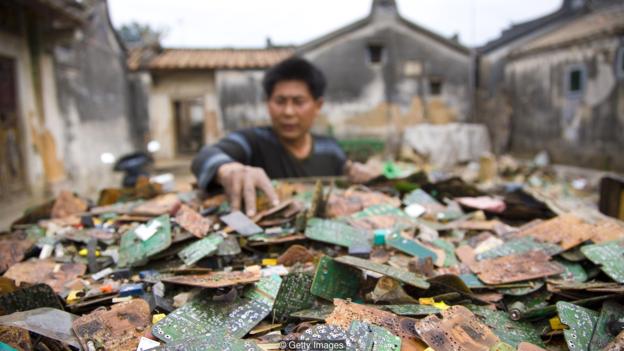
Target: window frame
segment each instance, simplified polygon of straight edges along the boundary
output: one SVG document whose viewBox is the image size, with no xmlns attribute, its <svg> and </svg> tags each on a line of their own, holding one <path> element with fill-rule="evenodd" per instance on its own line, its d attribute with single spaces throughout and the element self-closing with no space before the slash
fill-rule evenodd
<svg viewBox="0 0 624 351">
<path fill-rule="evenodd" d="M 583 96 L 586 90 L 587 80 L 587 68 L 585 64 L 580 63 L 578 64 L 572 64 L 567 66 L 565 70 L 564 77 L 564 95 L 569 98 L 579 98 Z M 580 89 L 577 91 L 571 91 L 571 86 L 572 73 L 579 70 L 580 74 Z"/>
<path fill-rule="evenodd" d="M 385 61 L 386 53 L 387 49 L 383 43 L 374 41 L 373 41 L 366 43 L 366 60 L 368 64 L 373 65 L 382 65 Z M 372 51 L 374 47 L 378 47 L 380 51 L 379 56 L 379 61 L 375 61 L 371 60 L 373 59 Z"/>
<path fill-rule="evenodd" d="M 428 79 L 428 92 L 429 96 L 436 97 L 438 97 L 442 95 L 444 86 L 444 80 L 442 77 L 438 76 L 430 76 Z M 434 93 L 434 91 L 432 88 L 433 84 L 437 84 L 439 85 L 438 89 L 439 89 L 437 93 Z"/>
</svg>

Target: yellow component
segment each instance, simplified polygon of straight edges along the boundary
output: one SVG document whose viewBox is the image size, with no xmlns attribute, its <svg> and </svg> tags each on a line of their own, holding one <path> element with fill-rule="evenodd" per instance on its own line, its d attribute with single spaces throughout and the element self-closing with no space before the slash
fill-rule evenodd
<svg viewBox="0 0 624 351">
<path fill-rule="evenodd" d="M 277 259 L 263 259 L 262 261 L 262 265 L 267 266 L 273 266 L 277 265 Z"/>
<path fill-rule="evenodd" d="M 423 351 L 435 351 L 433 348 L 429 347 L 428 348 Z"/>
<path fill-rule="evenodd" d="M 66 302 L 69 304 L 71 304 L 78 300 L 79 300 L 80 297 L 77 295 L 83 291 L 80 290 L 71 290 L 66 298 Z"/>
<path fill-rule="evenodd" d="M 449 306 L 442 301 L 438 302 L 437 302 L 432 298 L 419 298 L 419 304 L 424 305 L 430 305 L 441 310 L 445 310 L 449 308 L 451 307 Z"/>
<path fill-rule="evenodd" d="M 561 321 L 559 317 L 557 316 L 550 319 L 549 320 L 550 325 L 552 330 L 563 330 L 565 329 L 565 325 L 561 323 Z"/>
<path fill-rule="evenodd" d="M 156 314 L 152 316 L 152 324 L 155 324 L 161 320 L 166 317 L 166 315 L 162 313 L 160 314 Z"/>
<path fill-rule="evenodd" d="M 102 220 L 98 218 L 94 217 L 93 216 L 93 220 L 92 218 L 94 225 L 98 225 L 102 224 Z"/>
<path fill-rule="evenodd" d="M 78 254 L 83 257 L 86 257 L 88 254 L 88 249 L 84 248 L 80 250 L 79 250 Z M 101 255 L 100 249 L 95 251 L 95 256 L 98 257 Z"/>
</svg>

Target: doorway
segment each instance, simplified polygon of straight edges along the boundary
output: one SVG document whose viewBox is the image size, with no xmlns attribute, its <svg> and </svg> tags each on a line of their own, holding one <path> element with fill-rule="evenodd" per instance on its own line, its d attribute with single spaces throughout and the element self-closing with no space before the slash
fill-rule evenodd
<svg viewBox="0 0 624 351">
<path fill-rule="evenodd" d="M 195 154 L 200 150 L 204 143 L 204 129 L 205 111 L 203 98 L 179 100 L 174 101 L 174 117 L 175 121 L 176 153 L 179 155 L 184 155 Z"/>
<path fill-rule="evenodd" d="M 0 56 L 0 198 L 7 197 L 25 190 L 23 163 L 23 159 L 21 149 L 21 136 L 19 127 L 17 100 L 16 64 L 14 59 L 7 57 Z"/>
</svg>

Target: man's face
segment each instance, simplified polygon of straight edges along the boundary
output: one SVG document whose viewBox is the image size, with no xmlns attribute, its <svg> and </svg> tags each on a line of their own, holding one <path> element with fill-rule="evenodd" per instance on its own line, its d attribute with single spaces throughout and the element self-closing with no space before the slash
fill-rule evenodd
<svg viewBox="0 0 624 351">
<path fill-rule="evenodd" d="M 316 99 L 312 96 L 306 83 L 302 81 L 295 80 L 279 81 L 275 86 L 267 104 L 269 113 L 271 117 L 273 128 L 280 138 L 289 141 L 294 141 L 299 140 L 307 134 L 311 128 L 315 118 L 320 110 L 323 102 L 322 98 Z"/>
</svg>

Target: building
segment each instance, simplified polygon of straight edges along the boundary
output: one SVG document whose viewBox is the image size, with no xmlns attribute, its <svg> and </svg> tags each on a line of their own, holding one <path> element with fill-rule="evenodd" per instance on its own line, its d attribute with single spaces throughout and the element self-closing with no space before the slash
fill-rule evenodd
<svg viewBox="0 0 624 351">
<path fill-rule="evenodd" d="M 293 50 L 289 48 L 245 49 L 197 49 L 153 48 L 148 50 L 138 48 L 129 57 L 130 68 L 142 77 L 142 81 L 147 82 L 147 89 L 149 97 L 149 123 L 151 138 L 160 144 L 160 149 L 155 155 L 160 158 L 169 159 L 181 155 L 191 155 L 198 151 L 204 144 L 217 141 L 226 131 L 267 121 L 268 116 L 263 103 L 264 99 L 260 83 L 265 69 L 293 54 Z"/>
<path fill-rule="evenodd" d="M 303 45 L 297 49 L 298 53 L 318 65 L 328 77 L 328 86 L 321 124 L 340 137 L 370 135 L 396 142 L 392 137 L 400 134 L 405 127 L 422 122 L 441 123 L 467 120 L 471 111 L 472 94 L 471 87 L 471 52 L 455 39 L 445 38 L 401 17 L 395 0 L 373 0 L 370 15 L 365 18 Z"/>
<path fill-rule="evenodd" d="M 137 136 L 143 133 L 135 122 L 141 117 L 131 115 L 134 108 L 126 65 L 126 52 L 110 24 L 106 0 L 95 0 L 78 2 L 71 0 L 8 0 L 0 3 L 0 151 L 0 196 L 12 197 L 26 193 L 40 196 L 67 186 L 81 193 L 89 193 L 118 180 L 111 172 L 111 165 L 103 163 L 100 156 L 105 153 L 117 156 L 132 151 L 141 144 Z"/>
<path fill-rule="evenodd" d="M 521 155 L 530 155 L 546 149 L 555 162 L 573 164 L 602 169 L 624 170 L 624 158 L 620 156 L 624 143 L 621 131 L 624 126 L 623 62 L 624 6 L 621 1 L 598 0 L 590 1 L 573 1 L 565 0 L 561 8 L 553 14 L 518 26 L 527 30 L 512 36 L 514 28 L 480 50 L 479 63 L 479 99 L 478 120 L 488 125 L 498 151 L 509 151 Z"/>
<path fill-rule="evenodd" d="M 329 79 L 323 110 L 315 126 L 320 133 L 332 133 L 338 137 L 371 136 L 383 139 L 400 134 L 404 127 L 421 122 L 442 123 L 466 120 L 471 110 L 471 51 L 454 40 L 442 37 L 402 18 L 394 0 L 374 0 L 368 17 L 296 48 L 269 46 L 265 49 L 164 49 L 152 55 L 136 54 L 130 65 L 136 70 L 145 72 L 151 77 L 150 92 L 150 125 L 153 138 L 162 145 L 158 157 L 170 158 L 183 154 L 196 152 L 203 143 L 213 142 L 225 132 L 247 126 L 269 123 L 261 83 L 264 69 L 294 54 L 305 57 L 319 66 Z"/>
</svg>

